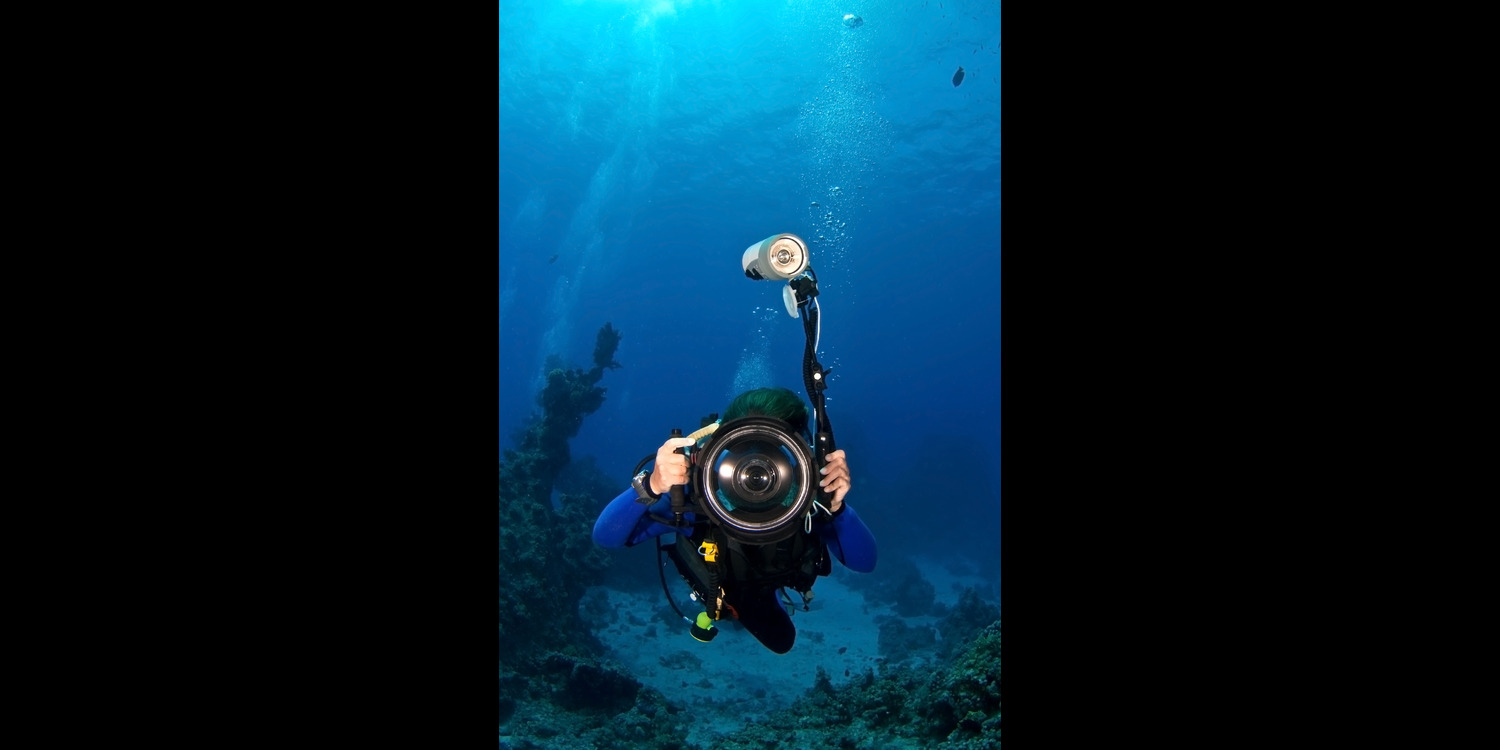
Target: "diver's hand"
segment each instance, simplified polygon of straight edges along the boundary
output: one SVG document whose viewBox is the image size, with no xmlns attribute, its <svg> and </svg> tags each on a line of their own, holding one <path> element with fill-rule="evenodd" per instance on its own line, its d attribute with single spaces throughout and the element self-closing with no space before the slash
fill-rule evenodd
<svg viewBox="0 0 1500 750">
<path fill-rule="evenodd" d="M 829 510 L 836 513 L 842 508 L 843 500 L 851 487 L 850 474 L 844 450 L 838 450 L 825 456 L 826 464 L 820 471 L 824 478 L 819 483 L 820 487 L 833 493 L 832 503 Z"/>
<path fill-rule="evenodd" d="M 688 456 L 676 453 L 676 449 L 692 445 L 697 441 L 687 437 L 680 438 L 669 438 L 657 451 L 654 467 L 650 476 L 651 491 L 657 495 L 662 495 L 668 492 L 673 485 L 687 485 L 689 471 Z"/>
</svg>

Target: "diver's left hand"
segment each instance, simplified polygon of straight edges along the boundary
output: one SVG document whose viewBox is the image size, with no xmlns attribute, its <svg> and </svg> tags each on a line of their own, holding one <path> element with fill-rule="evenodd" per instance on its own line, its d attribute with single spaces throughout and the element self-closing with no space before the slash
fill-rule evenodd
<svg viewBox="0 0 1500 750">
<path fill-rule="evenodd" d="M 829 510 L 836 513 L 842 508 L 843 501 L 851 486 L 850 473 L 844 450 L 838 450 L 826 455 L 826 464 L 820 471 L 824 478 L 818 483 L 820 487 L 833 493 L 833 499 Z"/>
</svg>

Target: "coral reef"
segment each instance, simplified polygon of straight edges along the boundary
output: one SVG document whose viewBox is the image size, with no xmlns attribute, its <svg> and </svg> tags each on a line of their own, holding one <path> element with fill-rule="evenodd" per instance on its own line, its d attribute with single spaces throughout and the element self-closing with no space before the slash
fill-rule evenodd
<svg viewBox="0 0 1500 750">
<path fill-rule="evenodd" d="M 548 357 L 546 383 L 536 399 L 540 410 L 515 435 L 516 449 L 505 451 L 499 470 L 499 684 L 498 716 L 500 748 L 680 748 L 686 735 L 679 709 L 615 665 L 602 659 L 603 650 L 579 615 L 580 603 L 589 587 L 599 583 L 610 562 L 607 553 L 593 544 L 590 532 L 601 503 L 617 489 L 589 459 L 572 464 L 567 440 L 576 435 L 584 420 L 604 403 L 605 389 L 598 385 L 606 369 L 621 367 L 613 358 L 621 336 L 608 322 L 597 334 L 592 369 L 569 368 L 557 357 Z M 553 489 L 559 490 L 557 508 L 553 503 Z"/>
<path fill-rule="evenodd" d="M 932 672 L 907 668 L 885 670 L 879 676 L 868 670 L 862 678 L 836 688 L 821 670 L 812 689 L 796 704 L 714 743 L 717 750 L 764 750 L 768 748 L 951 748 L 955 750 L 998 750 L 1001 746 L 1001 625 L 998 619 L 984 628 L 944 670 Z"/>
<path fill-rule="evenodd" d="M 882 559 L 885 566 L 880 576 L 850 576 L 845 581 L 850 587 L 861 591 L 867 600 L 889 602 L 902 617 L 917 617 L 933 613 L 936 596 L 935 587 L 923 576 L 919 568 L 906 555 L 892 555 Z"/>
<path fill-rule="evenodd" d="M 605 388 L 597 386 L 606 369 L 621 366 L 612 359 L 621 335 L 607 323 L 597 333 L 593 368 L 586 370 L 564 368 L 556 357 L 549 358 L 547 381 L 537 400 L 541 410 L 520 434 L 517 449 L 505 451 L 499 470 L 499 627 L 501 663 L 514 666 L 537 652 L 558 651 L 580 656 L 597 653 L 598 647 L 578 620 L 577 604 L 587 587 L 597 582 L 608 561 L 607 554 L 592 543 L 589 533 L 598 509 L 598 496 L 569 493 L 561 494 L 559 511 L 552 504 L 552 488 L 570 461 L 568 439 L 576 435 L 584 419 L 604 403 Z"/>
<path fill-rule="evenodd" d="M 964 589 L 960 594 L 959 600 L 938 624 L 938 631 L 942 639 L 942 653 L 945 658 L 952 656 L 955 651 L 967 644 L 990 623 L 1000 619 L 1001 613 L 998 608 L 984 600 L 976 589 L 970 587 Z"/>
<path fill-rule="evenodd" d="M 904 617 L 912 617 L 926 615 L 932 610 L 936 598 L 934 586 L 924 578 L 920 571 L 908 561 L 907 565 L 908 569 L 895 581 L 896 595 L 894 600 L 896 612 Z"/>
<path fill-rule="evenodd" d="M 559 748 L 683 748 L 688 716 L 681 708 L 668 703 L 660 693 L 644 686 L 616 666 L 589 659 L 553 652 L 534 656 L 522 668 L 533 677 L 502 686 L 502 706 L 507 700 L 507 686 L 512 693 L 510 714 L 502 710 L 498 747 L 531 750 Z M 515 710 L 518 703 L 525 710 Z"/>
<path fill-rule="evenodd" d="M 925 652 L 929 654 L 935 651 L 936 638 L 932 627 L 914 627 L 906 624 L 902 617 L 880 616 L 874 619 L 879 629 L 878 642 L 879 653 L 892 665 Z"/>
<path fill-rule="evenodd" d="M 593 358 L 595 369 L 616 369 L 622 366 L 612 359 L 621 338 L 620 333 L 607 322 L 600 330 L 597 335 Z"/>
<path fill-rule="evenodd" d="M 612 358 L 622 336 L 607 322 L 598 332 L 593 356 L 594 366 L 588 370 L 566 368 L 560 357 L 551 354 L 546 360 L 546 383 L 538 397 L 538 403 L 542 408 L 542 415 L 530 424 L 521 437 L 519 452 L 537 462 L 533 468 L 550 483 L 570 460 L 568 441 L 578 433 L 586 416 L 598 410 L 604 401 L 606 389 L 597 386 L 605 370 L 621 367 Z"/>
</svg>

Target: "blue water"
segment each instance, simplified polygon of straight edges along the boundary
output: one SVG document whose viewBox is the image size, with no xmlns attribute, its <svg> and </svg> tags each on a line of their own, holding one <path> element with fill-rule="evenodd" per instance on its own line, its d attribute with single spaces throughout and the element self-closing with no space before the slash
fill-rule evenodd
<svg viewBox="0 0 1500 750">
<path fill-rule="evenodd" d="M 780 283 L 746 279 L 739 258 L 749 244 L 787 231 L 808 239 L 822 291 L 822 365 L 834 367 L 827 409 L 855 476 L 849 501 L 868 520 L 885 554 L 961 547 L 998 565 L 1001 471 L 1001 25 L 999 0 L 875 2 L 724 0 L 560 0 L 499 4 L 499 436 L 504 450 L 516 425 L 531 411 L 547 353 L 588 368 L 596 331 L 607 321 L 623 333 L 616 370 L 606 372 L 607 401 L 572 442 L 573 457 L 591 455 L 626 486 L 630 469 L 676 426 L 688 432 L 745 388 L 775 384 L 801 391 L 802 325 L 783 311 Z M 840 19 L 858 13 L 864 24 L 850 29 Z M 966 71 L 961 87 L 950 82 L 960 64 Z"/>
</svg>

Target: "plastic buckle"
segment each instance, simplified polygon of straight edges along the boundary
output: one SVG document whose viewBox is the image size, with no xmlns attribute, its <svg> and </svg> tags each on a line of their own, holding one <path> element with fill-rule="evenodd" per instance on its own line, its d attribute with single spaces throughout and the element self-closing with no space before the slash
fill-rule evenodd
<svg viewBox="0 0 1500 750">
<path fill-rule="evenodd" d="M 718 549 L 716 544 L 712 542 L 704 542 L 698 550 L 698 554 L 703 557 L 708 562 L 716 562 Z"/>
</svg>

